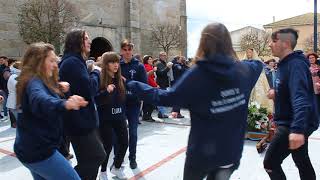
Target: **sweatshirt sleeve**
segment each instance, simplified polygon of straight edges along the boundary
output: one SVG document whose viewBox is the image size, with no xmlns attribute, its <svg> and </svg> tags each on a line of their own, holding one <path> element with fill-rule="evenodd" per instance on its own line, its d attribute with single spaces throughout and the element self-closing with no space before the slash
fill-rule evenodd
<svg viewBox="0 0 320 180">
<path fill-rule="evenodd" d="M 288 89 L 289 87 L 290 98 L 292 106 L 293 114 L 293 120 L 291 124 L 290 131 L 293 133 L 303 134 L 305 132 L 305 128 L 307 121 L 307 119 L 309 115 L 312 108 L 311 107 L 310 98 L 310 93 L 313 93 L 313 90 L 309 83 L 308 78 L 309 69 L 305 63 L 301 60 L 297 60 L 295 61 L 290 63 L 289 70 Z"/>
<path fill-rule="evenodd" d="M 145 65 L 139 64 L 140 78 L 140 80 L 138 81 L 145 83 L 149 82 L 148 81 L 148 78 L 146 70 L 144 66 Z"/>
<path fill-rule="evenodd" d="M 99 71 L 97 70 L 92 71 L 89 76 L 86 67 L 80 62 L 76 62 L 80 60 L 74 59 L 68 59 L 61 67 L 59 72 L 60 80 L 63 81 L 67 81 L 70 85 L 70 90 L 71 94 L 79 95 L 83 97 L 87 100 L 88 100 L 94 96 L 95 96 L 98 91 L 99 85 Z"/>
<path fill-rule="evenodd" d="M 245 64 L 249 66 L 251 72 L 250 74 L 252 78 L 250 79 L 252 79 L 251 83 L 252 87 L 254 87 L 257 81 L 260 76 L 263 69 L 263 65 L 262 62 L 261 62 L 257 60 L 243 60 L 242 62 Z"/>
<path fill-rule="evenodd" d="M 136 95 L 141 99 L 146 102 L 153 104 L 165 106 L 178 106 L 187 108 L 189 107 L 192 100 L 192 95 L 196 92 L 193 92 L 193 87 L 196 81 L 196 79 L 191 70 L 187 72 L 189 73 L 185 73 L 181 79 L 171 88 L 168 90 L 163 90 L 158 88 L 154 88 L 146 84 L 140 82 L 134 81 L 130 81 L 127 83 L 127 87 L 132 93 Z"/>
<path fill-rule="evenodd" d="M 55 97 L 47 93 L 46 87 L 44 86 L 40 80 L 31 80 L 28 85 L 27 84 L 26 91 L 27 97 L 30 103 L 32 108 L 30 108 L 32 112 L 35 116 L 43 118 L 44 117 L 51 116 L 51 114 L 56 114 L 60 113 L 65 110 L 65 100 L 58 98 L 60 97 Z"/>
</svg>

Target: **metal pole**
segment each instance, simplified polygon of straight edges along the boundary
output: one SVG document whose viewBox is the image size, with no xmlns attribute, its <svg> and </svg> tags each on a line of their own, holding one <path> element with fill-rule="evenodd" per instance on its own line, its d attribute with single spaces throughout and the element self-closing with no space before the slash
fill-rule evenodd
<svg viewBox="0 0 320 180">
<path fill-rule="evenodd" d="M 317 53 L 317 34 L 318 36 L 317 29 L 318 24 L 317 17 L 317 0 L 314 0 L 314 48 L 313 48 L 315 53 Z"/>
</svg>

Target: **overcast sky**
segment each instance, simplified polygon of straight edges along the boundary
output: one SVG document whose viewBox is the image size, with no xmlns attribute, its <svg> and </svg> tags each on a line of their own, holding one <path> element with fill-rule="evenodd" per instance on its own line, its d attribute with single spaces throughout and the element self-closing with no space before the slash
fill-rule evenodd
<svg viewBox="0 0 320 180">
<path fill-rule="evenodd" d="M 313 4 L 314 0 L 186 0 L 187 4 L 188 30 L 188 56 L 193 57 L 198 46 L 201 31 L 205 25 L 211 22 L 220 22 L 226 25 L 230 32 L 231 31 L 247 26 L 252 26 L 263 29 L 263 25 L 270 23 L 272 23 L 274 15 L 276 21 L 299 15 L 310 12 L 313 12 Z M 318 13 L 320 13 L 320 3 L 318 0 Z"/>
</svg>

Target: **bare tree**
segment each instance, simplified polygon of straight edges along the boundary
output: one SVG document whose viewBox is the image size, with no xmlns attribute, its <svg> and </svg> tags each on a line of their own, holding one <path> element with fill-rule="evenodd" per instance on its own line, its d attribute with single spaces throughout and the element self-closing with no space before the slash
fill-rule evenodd
<svg viewBox="0 0 320 180">
<path fill-rule="evenodd" d="M 312 35 L 314 34 L 310 35 L 310 37 L 306 38 L 305 42 L 304 43 L 304 50 L 307 52 L 313 52 L 314 50 L 314 35 Z M 320 48 L 319 50 L 320 42 L 319 37 L 320 33 L 318 33 L 317 46 L 317 52 L 315 53 L 320 54 Z"/>
<path fill-rule="evenodd" d="M 260 33 L 260 34 L 257 32 L 249 32 L 241 37 L 240 43 L 240 47 L 242 51 L 249 49 L 247 48 L 251 48 L 255 49 L 259 57 L 260 56 L 267 56 L 271 55 L 271 51 L 269 47 L 268 46 L 270 42 L 270 34 L 263 32 Z"/>
<path fill-rule="evenodd" d="M 186 43 L 184 42 L 182 37 L 183 35 L 182 31 L 180 30 L 180 26 L 176 25 L 166 24 L 160 24 L 152 27 L 152 35 L 151 40 L 152 44 L 156 46 L 158 48 L 160 48 L 168 54 L 170 50 L 174 49 L 178 49 L 181 50 L 184 46 Z"/>
<path fill-rule="evenodd" d="M 60 53 L 60 48 L 64 38 L 66 31 L 70 28 L 77 25 L 78 19 L 77 12 L 73 4 L 70 3 L 65 0 L 28 0 L 20 6 L 18 16 L 19 32 L 25 42 L 28 44 L 35 42 L 41 41 L 53 44 L 55 47 L 57 52 Z"/>
</svg>

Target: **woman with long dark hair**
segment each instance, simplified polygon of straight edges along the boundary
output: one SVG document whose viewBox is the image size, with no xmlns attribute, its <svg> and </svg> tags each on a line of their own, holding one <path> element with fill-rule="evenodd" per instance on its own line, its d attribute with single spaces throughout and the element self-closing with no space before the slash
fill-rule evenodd
<svg viewBox="0 0 320 180">
<path fill-rule="evenodd" d="M 184 180 L 191 180 L 207 178 L 207 179 L 224 180 L 229 179 L 233 171 L 238 168 L 240 161 L 243 148 L 245 131 L 247 123 L 248 102 L 252 88 L 253 88 L 262 70 L 262 63 L 258 61 L 238 61 L 235 51 L 233 49 L 229 32 L 223 24 L 215 23 L 206 26 L 202 32 L 199 47 L 196 54 L 196 61 L 194 66 L 188 71 L 168 90 L 157 89 L 135 81 L 129 81 L 127 85 L 130 90 L 144 101 L 158 105 L 173 106 L 178 106 L 186 108 L 190 110 L 191 120 L 191 127 L 187 149 L 184 173 Z"/>
<path fill-rule="evenodd" d="M 61 81 L 67 81 L 70 85 L 70 91 L 67 96 L 76 94 L 85 98 L 89 105 L 77 111 L 66 112 L 64 116 L 65 120 L 64 122 L 65 132 L 72 144 L 78 163 L 75 168 L 82 180 L 95 180 L 98 172 L 98 168 L 105 158 L 106 155 L 102 144 L 98 135 L 99 119 L 94 98 L 99 89 L 99 80 L 100 72 L 98 68 L 93 68 L 93 70 L 89 72 L 85 61 L 89 55 L 91 42 L 88 34 L 86 31 L 79 29 L 74 29 L 67 33 L 64 48 L 64 54 L 61 60 L 59 74 Z"/>
<path fill-rule="evenodd" d="M 36 43 L 29 46 L 22 60 L 22 69 L 21 74 L 18 78 L 17 86 L 17 106 L 20 112 L 18 117 L 17 126 L 17 133 L 14 147 L 14 151 L 22 164 L 30 170 L 32 175 L 35 180 L 65 179 L 80 180 L 79 176 L 69 163 L 58 151 L 62 138 L 62 114 L 67 111 L 76 110 L 87 105 L 87 103 L 82 97 L 74 95 L 69 97 L 68 100 L 61 99 L 59 96 L 63 96 L 63 92 L 69 91 L 67 85 L 59 89 L 58 76 L 57 56 L 55 55 L 53 45 L 42 43 Z"/>
<path fill-rule="evenodd" d="M 101 65 L 102 69 L 100 77 L 100 91 L 97 97 L 96 95 L 96 100 L 98 107 L 99 116 L 100 122 L 100 133 L 105 150 L 107 155 L 104 161 L 101 166 L 100 180 L 107 180 L 106 170 L 110 152 L 111 152 L 113 143 L 112 142 L 113 139 L 117 139 L 117 151 L 115 152 L 115 156 L 113 164 L 110 169 L 111 173 L 115 175 L 121 179 L 125 179 L 126 177 L 121 166 L 125 156 L 128 145 L 128 133 L 125 112 L 125 97 L 126 95 L 124 83 L 122 79 L 120 65 L 120 56 L 113 52 L 107 52 L 102 55 L 102 61 Z M 116 138 L 113 138 L 113 132 L 116 136 Z"/>
</svg>

